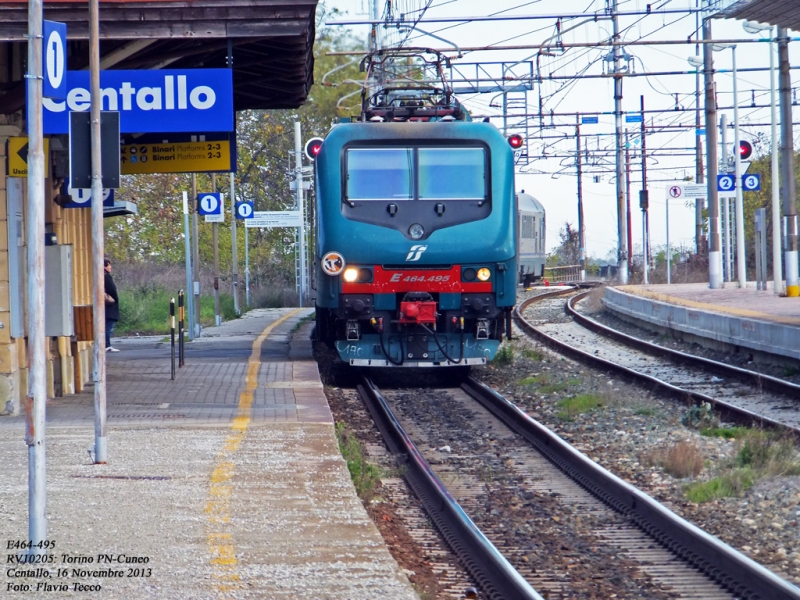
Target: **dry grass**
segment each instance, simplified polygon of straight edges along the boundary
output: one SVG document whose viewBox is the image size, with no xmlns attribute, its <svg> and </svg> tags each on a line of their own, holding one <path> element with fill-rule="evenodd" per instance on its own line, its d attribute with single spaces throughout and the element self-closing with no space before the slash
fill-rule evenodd
<svg viewBox="0 0 800 600">
<path fill-rule="evenodd" d="M 588 313 L 596 313 L 604 310 L 604 305 L 601 303 L 605 293 L 605 286 L 601 286 L 591 290 L 591 291 L 580 303 L 582 311 Z"/>
<path fill-rule="evenodd" d="M 703 471 L 703 457 L 699 448 L 696 444 L 684 441 L 680 441 L 666 448 L 654 448 L 641 457 L 642 463 L 652 466 L 658 466 L 673 477 L 679 478 L 696 477 Z"/>
<path fill-rule="evenodd" d="M 159 290 L 168 290 L 171 294 L 186 288 L 186 274 L 184 265 L 167 265 L 155 263 L 139 262 L 122 263 L 118 262 L 114 264 L 113 276 L 119 291 L 129 291 L 137 295 L 147 294 Z M 280 281 L 262 282 L 258 285 L 251 281 L 251 308 L 298 306 L 299 302 L 296 290 L 285 283 Z M 201 266 L 199 279 L 202 295 L 213 295 L 213 268 Z M 220 292 L 232 294 L 232 280 L 230 272 L 220 272 L 219 286 Z M 245 281 L 244 272 L 239 272 L 239 299 L 243 306 L 245 299 Z"/>
</svg>

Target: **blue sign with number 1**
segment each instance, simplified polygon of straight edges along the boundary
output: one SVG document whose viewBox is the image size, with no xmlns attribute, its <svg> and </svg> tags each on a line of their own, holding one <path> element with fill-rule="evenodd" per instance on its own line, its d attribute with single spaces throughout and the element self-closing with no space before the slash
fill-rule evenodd
<svg viewBox="0 0 800 600">
<path fill-rule="evenodd" d="M 197 196 L 198 206 L 198 214 L 203 215 L 218 215 L 222 214 L 222 201 L 220 193 L 202 193 Z"/>
</svg>

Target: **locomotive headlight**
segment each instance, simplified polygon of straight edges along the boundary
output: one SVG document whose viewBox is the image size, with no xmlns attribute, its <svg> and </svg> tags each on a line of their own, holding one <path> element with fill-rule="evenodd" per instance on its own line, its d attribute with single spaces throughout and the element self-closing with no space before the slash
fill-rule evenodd
<svg viewBox="0 0 800 600">
<path fill-rule="evenodd" d="M 417 223 L 410 225 L 409 234 L 412 239 L 420 239 L 424 235 L 425 231 L 423 226 Z"/>
<path fill-rule="evenodd" d="M 346 282 L 353 282 L 357 280 L 359 275 L 359 271 L 357 268 L 349 267 L 344 270 L 343 277 Z"/>
<path fill-rule="evenodd" d="M 491 275 L 491 273 L 490 269 L 483 267 L 485 268 L 480 268 L 477 272 L 477 276 L 479 280 L 484 282 L 489 280 Z"/>
<path fill-rule="evenodd" d="M 333 251 L 327 253 L 323 256 L 321 265 L 323 270 L 327 275 L 334 276 L 339 275 L 344 269 L 346 264 L 343 256 L 337 252 Z"/>
</svg>

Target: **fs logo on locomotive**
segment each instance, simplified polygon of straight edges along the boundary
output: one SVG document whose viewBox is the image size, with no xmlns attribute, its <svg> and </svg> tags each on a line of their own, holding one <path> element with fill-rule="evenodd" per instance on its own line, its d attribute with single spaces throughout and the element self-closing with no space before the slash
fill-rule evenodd
<svg viewBox="0 0 800 600">
<path fill-rule="evenodd" d="M 422 253 L 427 249 L 427 245 L 415 245 L 411 247 L 411 248 L 405 260 L 405 261 L 409 262 L 413 262 L 418 261 L 421 257 Z"/>
</svg>

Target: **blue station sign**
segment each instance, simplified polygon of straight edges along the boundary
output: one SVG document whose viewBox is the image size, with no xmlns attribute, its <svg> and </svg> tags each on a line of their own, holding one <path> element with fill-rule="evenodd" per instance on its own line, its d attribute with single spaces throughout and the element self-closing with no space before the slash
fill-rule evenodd
<svg viewBox="0 0 800 600">
<path fill-rule="evenodd" d="M 101 111 L 119 111 L 121 133 L 220 131 L 233 131 L 233 87 L 231 69 L 187 69 L 183 70 L 137 70 L 101 71 L 100 80 L 102 103 Z M 44 99 L 44 134 L 68 134 L 70 111 L 90 111 L 89 71 L 66 71 L 67 92 L 65 100 Z"/>
</svg>

